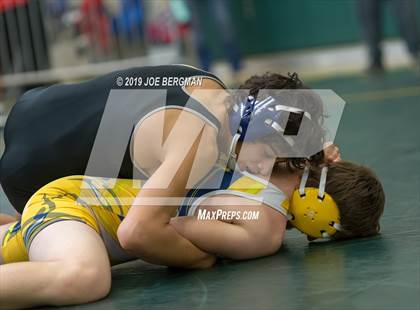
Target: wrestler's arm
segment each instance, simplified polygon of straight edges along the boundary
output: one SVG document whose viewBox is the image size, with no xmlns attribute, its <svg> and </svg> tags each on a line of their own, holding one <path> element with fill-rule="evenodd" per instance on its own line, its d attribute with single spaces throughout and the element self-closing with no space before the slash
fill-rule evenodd
<svg viewBox="0 0 420 310">
<path fill-rule="evenodd" d="M 202 250 L 220 256 L 233 259 L 249 259 L 269 255 L 275 253 L 281 246 L 284 235 L 287 222 L 286 217 L 277 211 L 263 204 L 258 206 L 254 206 L 244 205 L 237 207 L 232 206 L 202 207 L 202 210 L 210 210 L 221 209 L 225 211 L 259 211 L 259 215 L 258 220 L 252 220 L 234 219 L 229 221 L 213 220 L 200 220 L 194 216 L 179 217 L 171 219 L 171 225 L 182 235 Z M 231 197 L 237 201 L 243 199 L 245 203 L 245 198 Z M 232 202 L 226 201 L 226 204 L 232 204 Z"/>
<path fill-rule="evenodd" d="M 210 267 L 215 261 L 215 257 L 202 251 L 192 243 L 177 233 L 169 223 L 171 218 L 175 215 L 179 205 L 165 202 L 169 198 L 184 197 L 186 193 L 187 183 L 189 179 L 192 166 L 194 161 L 195 176 L 196 180 L 207 174 L 217 158 L 217 154 L 212 150 L 203 148 L 201 154 L 196 157 L 196 153 L 203 133 L 203 129 L 193 142 L 192 147 L 182 144 L 188 142 L 189 135 L 195 132 L 190 120 L 190 128 L 185 128 L 185 132 L 181 133 L 184 139 L 174 143 L 172 148 L 170 144 L 166 146 L 166 154 L 159 167 L 142 187 L 142 189 L 136 198 L 126 217 L 120 225 L 117 233 L 120 244 L 125 250 L 133 255 L 151 263 L 177 267 L 194 268 L 203 268 Z M 213 146 L 208 141 L 204 140 L 204 145 Z M 186 148 L 187 154 L 181 155 Z M 154 203 L 150 205 L 150 198 Z"/>
</svg>

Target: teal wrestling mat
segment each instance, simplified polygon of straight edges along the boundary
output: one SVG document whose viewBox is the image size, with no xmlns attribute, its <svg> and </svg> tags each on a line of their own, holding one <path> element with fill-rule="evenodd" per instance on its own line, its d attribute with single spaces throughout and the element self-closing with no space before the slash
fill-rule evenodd
<svg viewBox="0 0 420 310">
<path fill-rule="evenodd" d="M 381 235 L 370 238 L 331 243 L 309 244 L 303 235 L 295 231 L 288 232 L 283 248 L 274 256 L 243 262 L 222 261 L 212 269 L 193 271 L 174 270 L 137 261 L 113 267 L 113 283 L 110 295 L 105 299 L 95 303 L 65 309 L 320 309 L 361 309 L 372 310 L 419 309 L 420 273 L 420 109 L 420 76 L 412 71 L 394 71 L 378 77 L 370 77 L 361 75 L 340 77 L 309 83 L 311 87 L 332 89 L 346 100 L 347 104 L 340 125 L 336 142 L 340 146 L 343 158 L 361 163 L 373 168 L 383 182 L 386 194 L 385 212 L 381 222 Z"/>
</svg>

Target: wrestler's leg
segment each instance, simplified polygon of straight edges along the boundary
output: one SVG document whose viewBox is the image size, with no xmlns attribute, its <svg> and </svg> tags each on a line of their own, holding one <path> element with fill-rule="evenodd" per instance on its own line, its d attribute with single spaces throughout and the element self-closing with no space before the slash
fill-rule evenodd
<svg viewBox="0 0 420 310">
<path fill-rule="evenodd" d="M 91 302 L 103 298 L 108 294 L 111 284 L 111 275 L 110 264 L 106 250 L 101 238 L 93 229 L 82 223 L 75 221 L 60 221 L 45 228 L 34 238 L 29 250 L 29 262 L 15 263 L 0 266 L 0 278 L 2 282 L 2 288 L 0 292 L 0 307 L 13 308 L 20 308 L 41 305 L 67 305 Z"/>
</svg>

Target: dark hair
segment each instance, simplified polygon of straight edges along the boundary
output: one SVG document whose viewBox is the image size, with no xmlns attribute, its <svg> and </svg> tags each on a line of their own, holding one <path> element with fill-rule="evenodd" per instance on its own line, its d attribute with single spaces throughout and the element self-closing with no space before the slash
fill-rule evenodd
<svg viewBox="0 0 420 310">
<path fill-rule="evenodd" d="M 342 161 L 329 164 L 325 191 L 333 198 L 339 208 L 341 225 L 344 231 L 338 231 L 332 238 L 337 240 L 360 237 L 365 237 L 377 234 L 380 228 L 379 221 L 384 209 L 385 200 L 385 196 L 383 188 L 379 180 L 370 168 L 347 161 Z M 320 167 L 311 167 L 309 176 L 306 187 L 319 187 Z"/>
<path fill-rule="evenodd" d="M 299 144 L 293 145 L 293 151 L 289 145 L 275 134 L 263 138 L 259 141 L 269 144 L 279 153 L 295 153 L 304 148 L 312 147 L 316 148 L 323 145 L 325 132 L 322 126 L 324 119 L 322 100 L 315 92 L 309 90 L 299 78 L 297 73 L 290 73 L 286 76 L 279 74 L 268 72 L 262 75 L 256 75 L 252 76 L 241 85 L 238 89 L 245 89 L 249 90 L 249 94 L 256 97 L 259 91 L 266 89 L 266 96 L 270 95 L 270 91 L 281 89 L 307 89 L 308 91 L 293 94 L 291 100 L 288 100 L 288 105 L 299 108 L 307 112 L 311 115 L 311 122 L 304 123 L 308 126 L 304 131 L 308 133 L 308 138 L 301 140 Z M 279 158 L 277 162 L 283 162 L 291 169 L 302 169 L 308 161 L 313 165 L 318 165 L 324 162 L 324 153 L 321 151 L 308 158 L 299 157 L 287 158 Z M 301 125 L 300 119 L 291 119 L 288 124 L 289 128 L 297 131 Z M 229 98 L 231 108 L 234 102 L 243 101 L 244 92 L 238 92 L 240 93 Z M 288 117 L 284 114 L 284 118 Z"/>
</svg>

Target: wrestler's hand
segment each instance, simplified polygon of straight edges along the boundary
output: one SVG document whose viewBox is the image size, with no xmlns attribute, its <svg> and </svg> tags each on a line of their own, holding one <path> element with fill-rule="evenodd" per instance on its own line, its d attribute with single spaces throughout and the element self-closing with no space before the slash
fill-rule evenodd
<svg viewBox="0 0 420 310">
<path fill-rule="evenodd" d="M 341 161 L 341 154 L 338 146 L 330 142 L 329 142 L 324 145 L 324 152 L 325 162 L 327 163 L 331 163 Z"/>
</svg>

